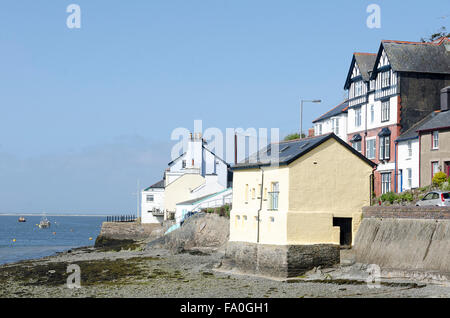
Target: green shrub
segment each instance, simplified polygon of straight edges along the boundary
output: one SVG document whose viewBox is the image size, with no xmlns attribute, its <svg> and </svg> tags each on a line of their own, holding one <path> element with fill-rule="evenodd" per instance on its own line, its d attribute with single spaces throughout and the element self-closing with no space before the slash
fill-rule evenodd
<svg viewBox="0 0 450 318">
<path fill-rule="evenodd" d="M 412 193 L 410 192 L 405 192 L 400 195 L 401 200 L 404 201 L 410 202 L 414 200 L 414 197 Z"/>
<path fill-rule="evenodd" d="M 382 195 L 381 197 L 381 201 L 384 202 L 388 202 L 392 204 L 399 198 L 396 194 L 392 192 L 388 192 L 388 193 Z"/>
<path fill-rule="evenodd" d="M 432 180 L 433 184 L 433 185 L 438 186 L 440 187 L 443 183 L 447 181 L 448 179 L 447 175 L 443 172 L 439 172 L 435 174 Z"/>
</svg>

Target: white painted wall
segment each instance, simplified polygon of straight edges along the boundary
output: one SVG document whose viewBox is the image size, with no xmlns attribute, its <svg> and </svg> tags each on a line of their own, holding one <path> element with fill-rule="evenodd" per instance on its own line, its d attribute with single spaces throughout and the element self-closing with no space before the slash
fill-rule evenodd
<svg viewBox="0 0 450 318">
<path fill-rule="evenodd" d="M 419 187 L 419 139 L 414 139 L 409 141 L 411 142 L 412 154 L 413 155 L 409 156 L 408 146 L 408 141 L 403 141 L 398 143 L 398 170 L 399 172 L 397 184 L 398 184 L 398 192 L 401 192 Z M 412 175 L 411 186 L 408 185 L 408 174 L 407 169 L 411 169 Z M 400 171 L 402 169 L 403 181 L 401 183 Z"/>
<path fill-rule="evenodd" d="M 164 219 L 164 216 L 153 216 L 152 212 L 154 209 L 157 210 L 164 211 L 164 189 L 158 188 L 156 189 L 150 189 L 146 191 L 141 191 L 141 207 L 142 223 L 162 223 Z M 151 202 L 146 199 L 148 195 L 153 195 L 155 201 Z"/>
<path fill-rule="evenodd" d="M 315 133 L 316 135 L 320 135 L 319 129 L 318 126 L 320 123 L 322 126 L 322 133 L 320 134 L 325 134 L 333 132 L 344 141 L 347 141 L 347 113 L 342 113 L 342 114 L 316 122 L 314 125 Z M 337 135 L 335 130 L 334 132 L 333 130 L 333 120 L 336 120 L 334 119 L 339 119 L 339 132 Z"/>
<path fill-rule="evenodd" d="M 195 212 L 199 211 L 204 208 L 215 208 L 220 207 L 226 204 L 232 204 L 232 196 L 233 190 L 230 188 L 228 189 L 217 192 L 214 196 L 214 192 L 209 198 L 205 199 L 200 202 L 192 204 L 177 204 L 176 209 L 175 217 L 177 224 L 181 219 L 184 213 L 191 212 L 195 211 Z"/>
<path fill-rule="evenodd" d="M 348 123 L 347 127 L 348 131 L 348 134 L 353 134 L 365 130 L 366 120 L 367 115 L 367 130 L 393 125 L 397 123 L 397 116 L 398 100 L 397 96 L 390 97 L 390 112 L 389 121 L 381 122 L 381 111 L 382 113 L 381 105 L 381 101 L 375 101 L 374 98 L 375 94 L 371 93 L 369 96 L 369 101 L 361 106 L 361 125 L 356 127 L 355 122 L 356 113 L 355 108 L 348 108 Z M 371 121 L 371 108 L 372 104 L 374 107 L 374 122 Z"/>
</svg>

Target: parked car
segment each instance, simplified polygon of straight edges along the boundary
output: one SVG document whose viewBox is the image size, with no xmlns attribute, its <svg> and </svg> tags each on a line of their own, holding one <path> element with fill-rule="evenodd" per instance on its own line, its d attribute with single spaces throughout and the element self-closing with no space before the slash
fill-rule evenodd
<svg viewBox="0 0 450 318">
<path fill-rule="evenodd" d="M 446 206 L 450 207 L 450 192 L 433 191 L 426 194 L 423 199 L 419 200 L 416 204 L 416 206 Z"/>
</svg>

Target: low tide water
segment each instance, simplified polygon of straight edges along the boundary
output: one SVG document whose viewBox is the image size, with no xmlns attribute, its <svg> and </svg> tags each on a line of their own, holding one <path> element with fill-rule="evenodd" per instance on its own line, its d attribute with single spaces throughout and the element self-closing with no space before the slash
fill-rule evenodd
<svg viewBox="0 0 450 318">
<path fill-rule="evenodd" d="M 52 255 L 56 253 L 83 246 L 93 246 L 96 238 L 100 232 L 102 223 L 106 218 L 102 216 L 47 216 L 47 219 L 51 222 L 51 226 L 46 229 L 41 229 L 37 226 L 41 220 L 41 216 L 25 216 L 26 222 L 22 223 L 18 222 L 19 216 L 0 216 L 0 264 L 16 262 L 22 260 L 39 258 Z"/>
</svg>

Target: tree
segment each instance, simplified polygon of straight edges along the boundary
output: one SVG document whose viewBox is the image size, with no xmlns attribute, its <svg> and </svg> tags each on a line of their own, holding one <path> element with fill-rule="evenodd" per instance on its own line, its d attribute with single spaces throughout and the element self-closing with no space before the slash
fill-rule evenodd
<svg viewBox="0 0 450 318">
<path fill-rule="evenodd" d="M 292 134 L 288 134 L 284 139 L 284 141 L 288 141 L 293 140 L 300 139 L 300 134 L 298 133 L 290 133 Z M 305 138 L 306 137 L 305 134 L 302 134 L 302 138 Z"/>
<path fill-rule="evenodd" d="M 443 26 L 435 33 L 431 35 L 428 39 L 422 38 L 421 37 L 421 41 L 425 43 L 426 42 L 431 42 L 440 38 L 445 37 L 450 37 L 450 33 L 448 31 L 447 33 L 446 27 Z"/>
</svg>

